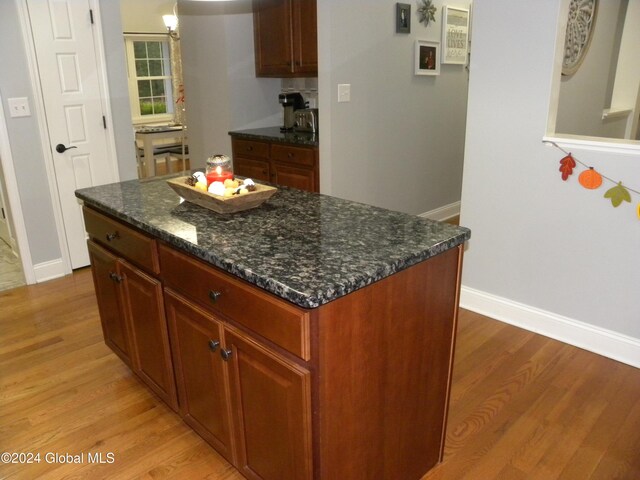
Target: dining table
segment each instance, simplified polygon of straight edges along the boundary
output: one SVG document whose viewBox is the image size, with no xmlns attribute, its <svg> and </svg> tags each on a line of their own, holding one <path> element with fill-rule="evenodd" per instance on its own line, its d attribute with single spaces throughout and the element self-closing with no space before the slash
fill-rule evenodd
<svg viewBox="0 0 640 480">
<path fill-rule="evenodd" d="M 184 143 L 185 129 L 183 125 L 170 124 L 164 125 L 143 126 L 136 128 L 135 133 L 136 144 L 139 141 L 142 145 L 145 160 L 144 165 L 144 177 L 150 177 L 155 176 L 155 161 L 146 159 L 154 159 L 154 146 L 166 143 L 170 139 L 175 139 L 181 143 Z"/>
</svg>

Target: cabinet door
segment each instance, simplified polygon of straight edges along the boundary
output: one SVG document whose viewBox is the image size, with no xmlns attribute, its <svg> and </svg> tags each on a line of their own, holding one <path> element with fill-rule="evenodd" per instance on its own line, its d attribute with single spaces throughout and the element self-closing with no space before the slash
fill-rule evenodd
<svg viewBox="0 0 640 480">
<path fill-rule="evenodd" d="M 228 380 L 224 363 L 219 353 L 221 348 L 222 334 L 220 323 L 209 314 L 187 300 L 165 289 L 165 299 L 171 335 L 172 348 L 179 396 L 180 412 L 185 421 L 221 454 L 234 464 L 231 441 Z"/>
<path fill-rule="evenodd" d="M 318 192 L 315 170 L 314 168 L 309 168 L 297 167 L 274 161 L 272 162 L 271 181 L 276 184 L 295 188 L 312 192 Z"/>
<path fill-rule="evenodd" d="M 119 272 L 122 279 L 121 287 L 123 292 L 122 301 L 125 317 L 130 329 L 132 352 L 131 356 L 133 369 L 144 382 L 174 410 L 178 410 L 175 382 L 170 350 L 167 324 L 164 309 L 162 287 L 160 281 L 144 273 L 126 262 L 119 260 Z"/>
<path fill-rule="evenodd" d="M 286 479 L 291 480 L 311 479 L 312 474 L 310 378 L 310 372 L 259 345 L 242 333 L 225 327 L 226 349 L 221 352 L 228 362 L 237 449 L 237 466 L 246 477 L 253 479 L 276 480 Z"/>
<path fill-rule="evenodd" d="M 291 10 L 291 0 L 253 0 L 254 20 L 254 32 L 256 75 L 261 76 L 270 76 L 285 75 L 293 73 L 293 68 Z"/>
<path fill-rule="evenodd" d="M 241 157 L 235 157 L 233 163 L 234 173 L 238 175 L 250 178 L 254 180 L 270 182 L 270 170 L 269 161 L 267 160 L 250 159 Z"/>
<path fill-rule="evenodd" d="M 124 317 L 122 311 L 119 293 L 119 282 L 121 278 L 117 272 L 117 260 L 115 256 L 93 242 L 89 240 L 88 247 L 94 283 L 105 344 L 113 350 L 126 364 L 131 365 L 131 361 L 129 353 L 129 338 Z"/>
<path fill-rule="evenodd" d="M 295 0 L 292 4 L 293 14 L 293 41 L 294 69 L 296 73 L 313 75 L 317 75 L 317 11 L 316 0 Z"/>
</svg>

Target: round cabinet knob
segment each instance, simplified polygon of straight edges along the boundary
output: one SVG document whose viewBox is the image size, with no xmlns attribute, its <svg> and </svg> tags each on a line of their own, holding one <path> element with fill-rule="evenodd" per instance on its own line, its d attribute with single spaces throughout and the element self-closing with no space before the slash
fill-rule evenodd
<svg viewBox="0 0 640 480">
<path fill-rule="evenodd" d="M 115 282 L 117 283 L 121 283 L 123 279 L 122 277 L 114 272 L 110 272 L 109 275 L 110 279 Z"/>
<path fill-rule="evenodd" d="M 116 232 L 106 234 L 106 240 L 110 242 L 114 240 L 115 239 L 119 238 L 119 234 L 118 231 L 114 231 Z"/>
<path fill-rule="evenodd" d="M 218 291 L 210 290 L 209 293 L 209 297 L 212 303 L 216 303 L 222 294 L 222 292 Z"/>
<path fill-rule="evenodd" d="M 211 351 L 214 352 L 217 350 L 220 345 L 220 341 L 214 340 L 209 340 L 208 344 Z"/>
<path fill-rule="evenodd" d="M 220 353 L 222 358 L 224 361 L 228 361 L 231 358 L 232 354 L 232 350 L 229 350 L 221 349 Z"/>
</svg>

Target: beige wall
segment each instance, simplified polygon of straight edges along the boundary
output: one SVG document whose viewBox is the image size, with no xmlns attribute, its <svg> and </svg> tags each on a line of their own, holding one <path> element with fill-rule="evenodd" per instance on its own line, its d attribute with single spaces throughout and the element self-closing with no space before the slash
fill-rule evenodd
<svg viewBox="0 0 640 480">
<path fill-rule="evenodd" d="M 174 0 L 120 0 L 122 20 L 122 28 L 124 32 L 149 33 L 166 33 L 166 28 L 162 20 L 162 15 L 173 13 Z"/>
</svg>

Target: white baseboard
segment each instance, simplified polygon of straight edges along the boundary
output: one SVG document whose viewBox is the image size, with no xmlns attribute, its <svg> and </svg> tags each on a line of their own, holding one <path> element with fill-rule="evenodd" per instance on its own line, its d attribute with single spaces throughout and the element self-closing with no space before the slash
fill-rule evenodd
<svg viewBox="0 0 640 480">
<path fill-rule="evenodd" d="M 34 265 L 34 270 L 36 283 L 44 282 L 45 281 L 50 280 L 61 277 L 66 275 L 64 263 L 62 258 L 45 262 Z"/>
<path fill-rule="evenodd" d="M 459 201 L 438 208 L 421 214 L 419 216 L 433 220 L 440 221 L 448 220 L 448 219 L 460 214 L 460 201 Z"/>
<path fill-rule="evenodd" d="M 464 308 L 500 321 L 517 326 L 586 350 L 599 354 L 635 367 L 640 368 L 640 339 L 631 337 L 553 313 L 483 292 L 463 285 L 461 291 L 460 306 Z"/>
</svg>

